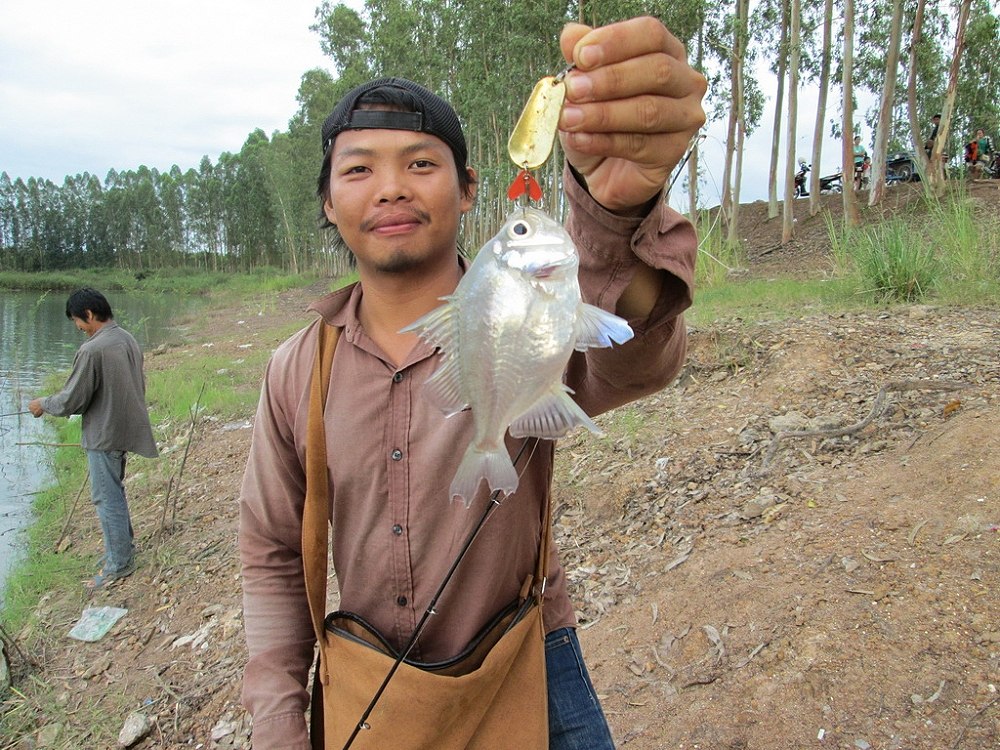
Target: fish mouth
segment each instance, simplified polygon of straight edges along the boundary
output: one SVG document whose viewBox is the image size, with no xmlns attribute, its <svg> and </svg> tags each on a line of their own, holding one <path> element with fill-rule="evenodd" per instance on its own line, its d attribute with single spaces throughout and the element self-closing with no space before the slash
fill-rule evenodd
<svg viewBox="0 0 1000 750">
<path fill-rule="evenodd" d="M 512 264 L 512 267 L 536 279 L 545 280 L 550 278 L 572 265 L 573 258 L 568 257 L 567 258 L 555 260 L 539 260 L 534 262 L 528 261 L 521 264 Z"/>
</svg>

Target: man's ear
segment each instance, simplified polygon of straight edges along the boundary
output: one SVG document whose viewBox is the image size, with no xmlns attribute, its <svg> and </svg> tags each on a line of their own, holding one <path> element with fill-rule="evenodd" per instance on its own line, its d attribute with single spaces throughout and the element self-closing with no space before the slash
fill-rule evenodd
<svg viewBox="0 0 1000 750">
<path fill-rule="evenodd" d="M 469 176 L 469 183 L 467 187 L 467 191 L 463 192 L 461 203 L 461 211 L 463 214 L 471 210 L 474 205 L 478 187 L 477 178 L 477 174 L 473 168 L 467 167 L 466 169 Z"/>
<path fill-rule="evenodd" d="M 337 223 L 335 210 L 328 196 L 324 201 L 323 206 L 323 210 L 326 217 L 330 223 L 336 225 Z"/>
</svg>

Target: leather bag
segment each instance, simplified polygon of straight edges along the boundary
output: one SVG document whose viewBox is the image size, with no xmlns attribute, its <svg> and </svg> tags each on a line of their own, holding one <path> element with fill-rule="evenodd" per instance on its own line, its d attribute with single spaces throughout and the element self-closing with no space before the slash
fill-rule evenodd
<svg viewBox="0 0 1000 750">
<path fill-rule="evenodd" d="M 549 548 L 551 504 L 545 510 L 536 571 L 524 581 L 519 597 L 493 618 L 467 647 L 452 659 L 432 664 L 403 660 L 350 746 L 359 750 L 496 750 L 503 747 L 521 750 L 546 750 L 549 744 L 542 599 Z M 313 369 L 307 425 L 306 466 L 307 489 L 303 519 L 302 546 L 306 589 L 319 648 L 311 711 L 311 739 L 313 750 L 338 750 L 345 746 L 398 657 L 387 641 L 357 614 L 338 611 L 324 617 L 326 596 L 329 508 L 329 492 L 323 415 L 333 357 L 340 330 L 317 320 L 317 353 Z"/>
</svg>

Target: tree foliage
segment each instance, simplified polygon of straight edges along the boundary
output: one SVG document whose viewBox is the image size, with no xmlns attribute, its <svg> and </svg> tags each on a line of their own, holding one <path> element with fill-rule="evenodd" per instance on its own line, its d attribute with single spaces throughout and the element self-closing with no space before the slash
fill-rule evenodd
<svg viewBox="0 0 1000 750">
<path fill-rule="evenodd" d="M 765 59 L 772 70 L 782 70 L 790 52 L 781 34 L 783 0 L 753 0 L 747 13 L 734 1 L 712 4 L 699 0 L 367 0 L 363 12 L 321 0 L 312 28 L 337 75 L 319 69 L 306 71 L 299 82 L 298 105 L 284 132 L 251 131 L 238 152 L 204 156 L 198 165 L 157 169 L 109 170 L 104 179 L 88 173 L 67 176 L 61 185 L 39 178 L 14 179 L 0 172 L 0 269 L 31 271 L 113 266 L 144 274 L 167 266 L 242 271 L 268 266 L 337 272 L 342 268 L 329 234 L 319 228 L 316 180 L 320 165 L 320 126 L 338 98 L 352 87 L 375 76 L 398 75 L 418 81 L 451 100 L 466 127 L 471 162 L 480 176 L 478 207 L 465 219 L 463 244 L 474 248 L 493 232 L 510 207 L 505 192 L 516 171 L 506 155 L 506 140 L 536 80 L 563 69 L 557 35 L 566 21 L 604 24 L 643 14 L 658 16 L 692 52 L 692 61 L 712 83 L 706 105 L 711 120 L 732 117 L 742 138 L 758 125 L 769 99 L 753 61 Z M 909 54 L 917 0 L 904 0 L 900 62 L 888 129 L 889 150 L 918 147 L 907 119 L 907 83 L 914 65 L 915 101 L 920 124 L 944 105 L 957 21 L 957 2 L 928 3 L 920 40 Z M 946 155 L 960 151 L 962 139 L 979 127 L 1000 136 L 1000 59 L 994 53 L 1000 29 L 997 0 L 973 0 L 951 120 L 952 142 L 946 145 Z M 855 56 L 848 79 L 859 89 L 879 94 L 883 85 L 892 0 L 854 0 L 858 28 Z M 840 50 L 822 44 L 825 0 L 801 0 L 800 80 L 819 79 L 824 57 L 832 61 L 831 81 L 845 81 Z M 544 168 L 545 207 L 558 215 L 563 210 L 559 154 Z M 688 164 L 687 188 L 695 207 L 700 163 L 696 153 Z M 833 37 L 843 36 L 843 2 L 836 0 Z M 726 184 L 738 197 L 741 159 L 733 158 L 736 168 Z M 772 181 L 789 172 L 772 168 Z M 733 44 L 743 46 L 734 65 Z M 872 125 L 877 113 L 864 113 Z"/>
</svg>

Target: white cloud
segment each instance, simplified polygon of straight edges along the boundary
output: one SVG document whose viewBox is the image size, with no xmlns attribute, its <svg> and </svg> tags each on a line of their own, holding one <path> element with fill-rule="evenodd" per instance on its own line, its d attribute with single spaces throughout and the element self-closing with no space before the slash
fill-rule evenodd
<svg viewBox="0 0 1000 750">
<path fill-rule="evenodd" d="M 297 105 L 295 98 L 302 73 L 313 67 L 331 68 L 319 47 L 319 36 L 309 30 L 318 0 L 286 0 L 280 3 L 266 0 L 186 0 L 156 4 L 109 0 L 90 4 L 60 0 L 5 0 L 0 15 L 0 167 L 13 177 L 39 176 L 60 182 L 65 175 L 88 171 L 102 178 L 109 169 L 133 169 L 142 164 L 160 169 L 196 167 L 202 156 L 238 150 L 252 129 L 284 130 Z"/>
</svg>

